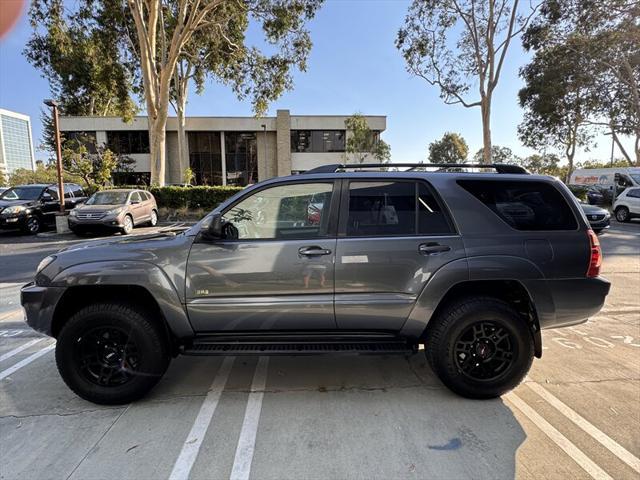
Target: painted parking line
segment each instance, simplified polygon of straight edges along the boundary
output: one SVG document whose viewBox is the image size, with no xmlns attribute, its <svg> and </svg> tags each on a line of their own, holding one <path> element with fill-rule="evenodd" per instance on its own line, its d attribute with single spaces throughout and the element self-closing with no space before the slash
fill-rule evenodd
<svg viewBox="0 0 640 480">
<path fill-rule="evenodd" d="M 266 383 L 268 366 L 268 357 L 261 356 L 256 367 L 253 379 L 243 422 L 233 464 L 230 480 L 248 480 L 250 475 L 251 465 L 255 449 L 255 444 L 257 432 Z"/>
<path fill-rule="evenodd" d="M 201 446 L 226 384 L 234 362 L 235 357 L 226 357 L 223 362 L 213 381 L 211 387 L 204 400 L 192 427 L 187 437 L 169 478 L 172 480 L 180 480 L 187 479 L 194 464 Z"/>
<path fill-rule="evenodd" d="M 4 354 L 0 355 L 0 362 L 12 357 L 17 354 L 34 345 L 45 339 L 43 338 L 37 338 L 26 343 Z"/>
<path fill-rule="evenodd" d="M 599 480 L 613 480 L 613 478 L 609 475 L 599 466 L 584 454 L 579 448 L 528 405 L 515 394 L 512 392 L 503 397 L 520 411 L 531 421 L 552 441 L 568 455 L 572 459 L 587 473 L 593 478 Z"/>
<path fill-rule="evenodd" d="M 55 343 L 52 343 L 26 358 L 17 363 L 11 367 L 7 369 L 0 372 L 0 380 L 2 380 L 10 375 L 11 375 L 23 367 L 29 364 L 44 355 L 50 351 L 55 347 Z"/>
<path fill-rule="evenodd" d="M 640 459 L 627 450 L 572 409 L 539 384 L 531 382 L 526 385 L 555 408 L 562 414 L 597 441 L 617 457 L 637 472 L 640 473 Z"/>
</svg>

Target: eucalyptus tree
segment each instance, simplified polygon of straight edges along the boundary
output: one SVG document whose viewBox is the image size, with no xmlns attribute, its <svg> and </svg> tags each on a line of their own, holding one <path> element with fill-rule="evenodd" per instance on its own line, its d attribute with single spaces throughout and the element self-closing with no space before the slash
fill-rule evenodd
<svg viewBox="0 0 640 480">
<path fill-rule="evenodd" d="M 396 45 L 404 58 L 408 72 L 439 88 L 441 99 L 447 104 L 458 104 L 468 108 L 480 107 L 483 133 L 483 161 L 488 164 L 491 160 L 491 114 L 492 102 L 512 40 L 524 30 L 535 13 L 538 6 L 530 3 L 523 7 L 518 0 L 413 0 L 409 8 L 404 25 L 397 34 Z M 477 92 L 474 96 L 470 91 L 477 84 Z"/>
</svg>

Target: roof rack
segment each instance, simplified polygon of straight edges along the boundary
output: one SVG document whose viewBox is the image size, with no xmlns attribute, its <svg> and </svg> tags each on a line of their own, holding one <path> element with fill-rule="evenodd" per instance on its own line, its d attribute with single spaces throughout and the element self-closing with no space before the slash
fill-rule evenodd
<svg viewBox="0 0 640 480">
<path fill-rule="evenodd" d="M 437 172 L 444 172 L 451 171 L 455 169 L 470 168 L 493 169 L 500 174 L 530 174 L 527 170 L 520 166 L 508 164 L 486 164 L 472 163 L 468 164 L 432 163 L 388 163 L 384 164 L 378 163 L 365 163 L 361 164 L 335 164 L 323 165 L 304 172 L 306 174 L 334 173 L 347 170 L 355 170 L 375 168 L 379 169 L 384 168 L 406 167 L 407 171 L 411 171 L 420 169 L 435 168 Z"/>
</svg>

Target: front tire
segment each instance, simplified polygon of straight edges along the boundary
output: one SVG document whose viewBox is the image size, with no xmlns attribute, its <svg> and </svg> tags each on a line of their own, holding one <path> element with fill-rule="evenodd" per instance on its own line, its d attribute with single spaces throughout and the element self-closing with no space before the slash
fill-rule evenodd
<svg viewBox="0 0 640 480">
<path fill-rule="evenodd" d="M 622 206 L 623 207 L 619 207 L 615 210 L 615 214 L 616 220 L 622 223 L 628 222 L 630 218 L 629 211 L 630 210 L 626 207 Z"/>
<path fill-rule="evenodd" d="M 121 229 L 121 231 L 123 235 L 127 235 L 131 233 L 134 227 L 133 219 L 130 215 L 126 215 L 123 220 L 123 226 Z"/>
<path fill-rule="evenodd" d="M 23 228 L 23 232 L 27 234 L 34 235 L 38 233 L 41 230 L 42 226 L 40 219 L 36 216 L 32 216 L 27 219 Z"/>
<path fill-rule="evenodd" d="M 56 361 L 59 372 L 67 386 L 83 399 L 99 404 L 112 405 L 129 403 L 142 397 L 158 382 L 167 369 L 169 362 L 169 354 L 166 340 L 158 327 L 149 321 L 147 315 L 125 304 L 115 303 L 102 303 L 85 307 L 75 313 L 63 327 L 57 338 L 56 353 Z"/>
<path fill-rule="evenodd" d="M 482 399 L 498 397 L 514 388 L 523 380 L 530 368 L 534 354 L 533 338 L 525 321 L 508 303 L 491 297 L 470 297 L 449 305 L 435 318 L 429 324 L 426 335 L 425 352 L 429 363 L 436 374 L 449 389 L 467 398 Z"/>
</svg>

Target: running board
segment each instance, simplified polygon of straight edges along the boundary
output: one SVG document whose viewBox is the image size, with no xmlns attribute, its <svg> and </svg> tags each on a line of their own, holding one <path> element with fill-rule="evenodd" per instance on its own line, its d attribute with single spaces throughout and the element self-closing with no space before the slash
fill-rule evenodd
<svg viewBox="0 0 640 480">
<path fill-rule="evenodd" d="M 183 347 L 182 354 L 189 355 L 307 355 L 330 354 L 400 354 L 409 355 L 417 352 L 417 346 L 400 341 L 376 342 L 369 341 L 333 342 L 302 341 L 298 342 L 235 342 L 195 341 L 190 345 Z"/>
</svg>

